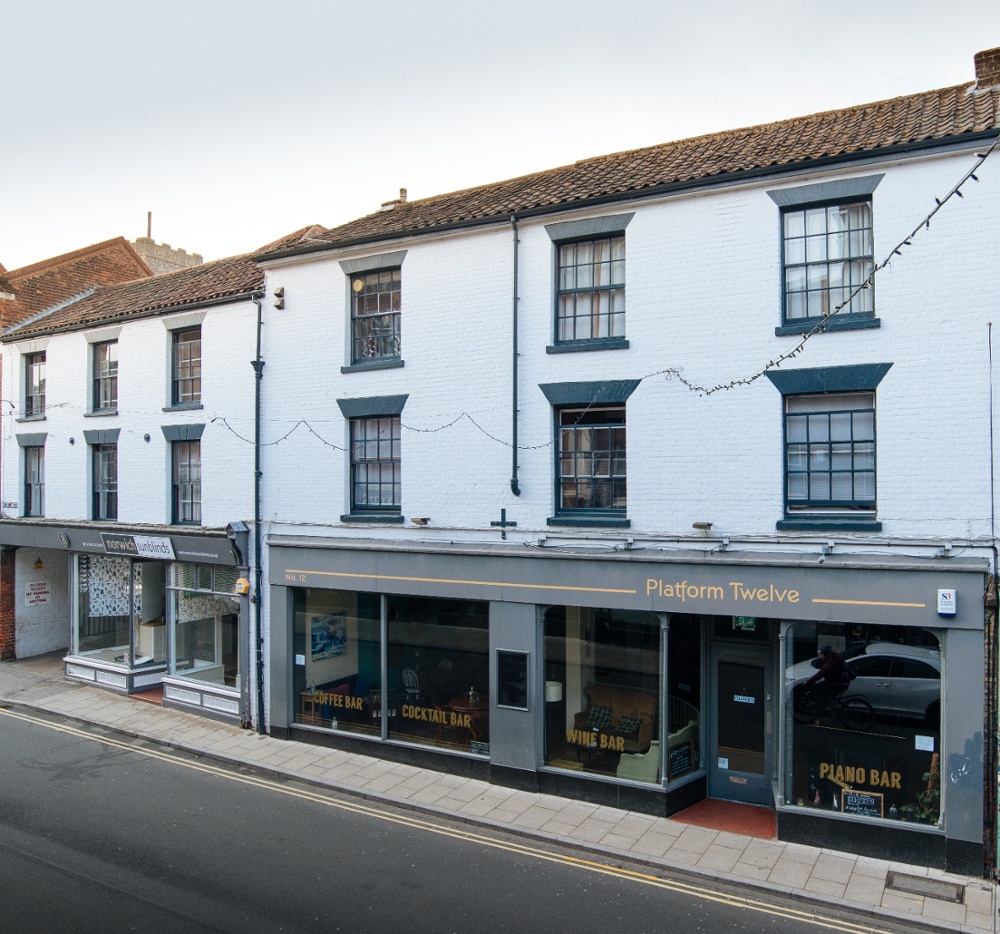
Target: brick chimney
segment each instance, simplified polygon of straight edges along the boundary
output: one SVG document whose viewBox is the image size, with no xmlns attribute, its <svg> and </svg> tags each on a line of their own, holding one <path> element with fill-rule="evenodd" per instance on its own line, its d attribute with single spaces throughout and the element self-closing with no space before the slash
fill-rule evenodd
<svg viewBox="0 0 1000 934">
<path fill-rule="evenodd" d="M 1000 47 L 975 53 L 974 61 L 977 89 L 1000 86 Z"/>
</svg>

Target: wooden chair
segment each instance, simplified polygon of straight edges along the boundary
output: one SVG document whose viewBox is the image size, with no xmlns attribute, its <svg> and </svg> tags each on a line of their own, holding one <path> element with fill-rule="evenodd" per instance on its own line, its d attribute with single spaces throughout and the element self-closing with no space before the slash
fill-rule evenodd
<svg viewBox="0 0 1000 934">
<path fill-rule="evenodd" d="M 418 701 L 420 698 L 420 689 L 419 678 L 415 670 L 410 668 L 402 669 L 401 675 L 406 694 L 405 700 L 410 701 Z"/>
</svg>

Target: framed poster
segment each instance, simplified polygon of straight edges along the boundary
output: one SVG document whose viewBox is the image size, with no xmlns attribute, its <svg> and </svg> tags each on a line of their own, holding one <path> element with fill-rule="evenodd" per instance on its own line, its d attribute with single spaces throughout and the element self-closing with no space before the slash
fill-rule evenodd
<svg viewBox="0 0 1000 934">
<path fill-rule="evenodd" d="M 528 710 L 528 653 L 521 652 L 497 650 L 497 706 Z"/>
<path fill-rule="evenodd" d="M 347 630 L 347 617 L 346 612 L 338 612 L 333 614 L 312 616 L 310 622 L 311 650 L 311 660 L 316 661 L 346 654 Z"/>
</svg>

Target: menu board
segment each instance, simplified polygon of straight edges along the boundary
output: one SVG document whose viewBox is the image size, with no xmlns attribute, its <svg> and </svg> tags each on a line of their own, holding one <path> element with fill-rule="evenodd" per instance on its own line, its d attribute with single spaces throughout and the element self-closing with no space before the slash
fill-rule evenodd
<svg viewBox="0 0 1000 934">
<path fill-rule="evenodd" d="M 668 777 L 672 778 L 690 772 L 694 767 L 694 740 L 690 740 L 668 748 Z"/>
<path fill-rule="evenodd" d="M 841 793 L 841 812 L 864 816 L 875 817 L 884 817 L 884 797 L 882 793 L 864 792 L 844 789 Z"/>
</svg>

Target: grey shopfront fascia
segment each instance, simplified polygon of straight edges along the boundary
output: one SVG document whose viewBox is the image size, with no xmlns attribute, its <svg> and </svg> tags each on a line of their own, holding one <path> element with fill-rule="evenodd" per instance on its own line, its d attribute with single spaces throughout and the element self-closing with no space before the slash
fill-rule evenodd
<svg viewBox="0 0 1000 934">
<path fill-rule="evenodd" d="M 271 733 L 326 742 L 332 738 L 295 729 L 292 711 L 292 638 L 291 593 L 297 587 L 489 601 L 490 607 L 490 657 L 502 651 L 528 652 L 529 698 L 527 711 L 497 705 L 495 683 L 490 686 L 490 754 L 488 764 L 456 762 L 454 770 L 472 772 L 500 783 L 559 791 L 638 810 L 670 814 L 705 794 L 703 777 L 700 789 L 637 788 L 633 785 L 553 774 L 541 765 L 544 709 L 539 608 L 554 605 L 649 611 L 660 615 L 666 626 L 672 613 L 845 624 L 873 624 L 930 629 L 941 635 L 943 668 L 942 769 L 971 755 L 981 777 L 984 721 L 984 586 L 990 568 L 986 559 L 906 559 L 801 555 L 735 555 L 731 553 L 622 551 L 610 555 L 537 549 L 530 556 L 511 546 L 388 547 L 373 541 L 343 542 L 277 535 L 270 540 L 270 651 Z M 954 844 L 978 855 L 983 843 L 983 787 L 981 781 L 946 788 L 944 831 L 927 831 L 926 862 L 945 863 L 945 850 Z M 792 820 L 779 819 L 779 836 L 814 841 L 818 824 L 825 844 L 854 840 L 863 849 L 874 828 L 842 818 L 796 817 L 788 807 Z M 333 741 L 385 757 L 402 758 L 387 742 L 373 748 L 370 740 L 335 736 Z M 938 590 L 955 593 L 955 615 L 938 614 Z M 407 749 L 408 753 L 446 768 L 447 753 Z M 883 850 L 914 834 L 886 828 Z M 780 768 L 774 791 L 779 813 L 783 809 Z"/>
<path fill-rule="evenodd" d="M 184 534 L 178 535 L 172 526 L 127 526 L 115 523 L 89 523 L 76 525 L 49 521 L 29 520 L 0 520 L 0 544 L 11 547 L 26 547 L 71 553 L 83 553 L 97 555 L 141 558 L 146 556 L 124 548 L 109 548 L 105 542 L 111 538 L 170 538 L 175 561 L 228 566 L 243 566 L 244 562 L 246 532 L 231 533 L 224 530 L 206 530 L 200 535 L 186 528 Z"/>
</svg>

